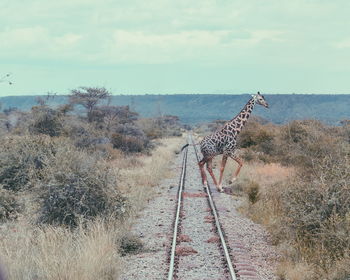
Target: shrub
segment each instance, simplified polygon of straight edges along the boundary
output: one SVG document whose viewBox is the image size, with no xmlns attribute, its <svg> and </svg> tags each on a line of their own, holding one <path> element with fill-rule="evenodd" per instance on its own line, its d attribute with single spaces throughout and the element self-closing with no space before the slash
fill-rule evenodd
<svg viewBox="0 0 350 280">
<path fill-rule="evenodd" d="M 254 152 L 250 149 L 244 149 L 242 155 L 242 159 L 247 162 L 249 162 L 257 158 L 256 157 L 256 156 Z"/>
<path fill-rule="evenodd" d="M 1 188 L 1 185 L 0 188 L 0 222 L 2 222 L 8 220 L 15 219 L 17 216 L 21 209 L 20 205 L 17 201 L 15 196 L 12 192 Z"/>
<path fill-rule="evenodd" d="M 40 184 L 41 188 L 43 192 L 42 197 L 43 203 L 41 213 L 40 222 L 52 224 L 63 224 L 73 227 L 77 225 L 79 221 L 93 218 L 102 215 L 112 215 L 119 218 L 123 216 L 126 211 L 127 206 L 126 201 L 117 190 L 116 174 L 104 163 L 97 160 L 97 158 L 82 151 L 78 151 L 72 145 L 66 145 L 57 147 L 57 152 L 47 165 Z"/>
<path fill-rule="evenodd" d="M 76 147 L 81 148 L 87 148 L 91 146 L 95 137 L 95 131 L 91 126 L 91 125 L 79 119 L 75 118 L 67 118 L 67 119 L 64 126 L 64 135 L 68 137 L 72 140 Z"/>
<path fill-rule="evenodd" d="M 5 123 L 5 127 L 8 134 L 10 133 L 18 135 L 24 135 L 28 134 L 28 127 L 32 120 L 32 116 L 31 113 L 18 111 L 12 111 L 11 113 L 6 115 Z"/>
<path fill-rule="evenodd" d="M 127 153 L 140 152 L 142 152 L 145 148 L 145 143 L 140 139 L 132 136 L 128 136 L 117 133 L 113 133 L 115 134 L 112 134 L 112 138 L 111 141 L 114 148 L 119 149 Z"/>
<path fill-rule="evenodd" d="M 307 127 L 307 122 L 303 121 L 292 121 L 292 122 L 286 125 L 283 129 L 283 138 L 288 142 L 299 143 L 306 139 L 309 133 Z"/>
<path fill-rule="evenodd" d="M 143 249 L 144 245 L 142 241 L 137 236 L 131 235 L 126 235 L 122 237 L 120 243 L 120 248 L 119 252 L 120 252 L 122 256 L 124 256 L 128 254 L 136 254 L 140 252 Z"/>
<path fill-rule="evenodd" d="M 335 265 L 334 269 L 331 272 L 330 270 L 330 275 L 329 279 L 334 280 L 349 280 L 350 274 L 350 267 L 349 265 L 350 261 L 350 257 L 349 255 L 343 259 L 338 261 Z"/>
<path fill-rule="evenodd" d="M 342 258 L 350 253 L 350 169 L 349 158 L 339 158 L 337 163 L 334 162 L 334 154 L 332 158 L 327 158 L 320 164 L 315 167 L 314 176 L 309 179 L 302 175 L 291 181 L 287 182 L 285 186 L 280 187 L 281 194 L 279 198 L 282 212 L 279 226 L 284 229 L 284 238 L 293 242 L 302 253 L 305 258 L 315 263 L 324 269 L 329 269 L 334 261 Z"/>
<path fill-rule="evenodd" d="M 30 186 L 30 180 L 32 177 L 39 176 L 40 170 L 44 167 L 44 163 L 49 156 L 54 152 L 54 148 L 49 138 L 44 136 L 13 136 L 2 140 L 2 144 L 0 147 L 0 184 L 2 184 L 4 189 L 18 191 Z"/>
<path fill-rule="evenodd" d="M 279 158 L 282 162 L 295 165 L 299 167 L 307 173 L 308 173 L 325 158 L 338 153 L 339 149 L 343 142 L 343 140 L 335 133 L 331 131 L 331 128 L 325 126 L 321 123 L 317 121 L 295 121 L 281 128 L 281 138 L 279 142 L 279 153 L 278 151 Z"/>
<path fill-rule="evenodd" d="M 275 148 L 275 137 L 276 137 L 273 125 L 263 125 L 256 121 L 248 122 L 247 125 L 238 136 L 238 145 L 243 148 L 252 148 L 256 151 L 264 153 L 270 155 L 274 154 Z"/>
<path fill-rule="evenodd" d="M 138 120 L 137 124 L 144 132 L 147 137 L 151 139 L 162 138 L 162 137 L 181 136 L 182 134 L 182 126 L 179 122 L 179 118 L 176 116 L 167 115 L 167 116 L 160 117 L 151 119 L 151 118 Z"/>
<path fill-rule="evenodd" d="M 96 129 L 94 125 L 72 117 L 70 117 L 65 120 L 64 127 L 64 135 L 70 138 L 73 142 L 75 146 L 79 148 L 93 150 L 97 147 L 95 146 L 111 143 L 107 136 L 105 136 L 105 132 L 98 129 Z"/>
<path fill-rule="evenodd" d="M 309 121 L 294 121 L 286 125 L 273 128 L 273 139 L 270 143 L 274 146 L 271 154 L 265 149 L 266 141 L 257 142 L 259 137 L 253 133 L 267 129 L 258 126 L 255 131 L 248 130 L 243 140 L 250 145 L 245 149 L 245 158 L 257 158 L 263 161 L 277 161 L 285 165 L 293 165 L 296 174 L 281 182 L 267 184 L 261 183 L 261 188 L 249 182 L 244 187 L 250 201 L 249 212 L 254 219 L 266 224 L 272 235 L 273 241 L 288 249 L 285 253 L 287 260 L 292 262 L 296 273 L 301 262 L 307 268 L 311 268 L 316 272 L 310 274 L 308 279 L 347 279 L 349 274 L 348 263 L 350 252 L 350 150 L 348 139 L 348 127 L 329 127 L 317 121 L 307 120 Z M 287 273 L 284 278 L 294 277 Z"/>
<path fill-rule="evenodd" d="M 103 127 L 104 125 L 105 129 L 109 130 L 116 125 L 121 124 L 133 123 L 133 122 L 137 120 L 138 114 L 135 112 L 131 111 L 129 106 L 99 106 L 94 109 L 91 113 L 91 119 L 97 124 Z"/>
<path fill-rule="evenodd" d="M 114 131 L 116 133 L 135 137 L 144 139 L 144 141 L 146 137 L 144 132 L 140 128 L 133 124 L 128 123 L 126 124 L 121 124 L 116 127 Z"/>
<path fill-rule="evenodd" d="M 8 132 L 10 127 L 10 123 L 9 122 L 4 114 L 0 113 L 0 137 L 4 137 Z"/>
<path fill-rule="evenodd" d="M 36 106 L 32 108 L 32 113 L 33 121 L 31 125 L 29 126 L 29 130 L 31 133 L 38 134 L 45 134 L 51 136 L 58 136 L 61 134 L 63 126 L 62 123 L 61 117 L 59 112 L 46 106 Z"/>
<path fill-rule="evenodd" d="M 259 184 L 253 181 L 249 182 L 249 183 L 247 187 L 247 192 L 249 201 L 253 204 L 257 202 L 259 200 L 260 196 L 259 190 L 260 188 Z"/>
<path fill-rule="evenodd" d="M 79 219 L 89 219 L 101 215 L 113 215 L 117 217 L 122 217 L 127 208 L 126 201 L 117 190 L 116 176 L 105 162 L 98 160 L 102 157 L 90 152 L 79 151 L 69 139 L 59 138 L 54 138 L 42 136 L 16 136 L 4 139 L 0 149 L 0 184 L 6 190 L 16 191 L 32 189 L 41 197 L 40 204 L 42 202 L 40 222 L 52 224 L 63 224 L 71 226 L 77 225 Z M 12 208 L 6 208 L 6 213 L 12 213 Z M 16 206 L 12 202 L 8 205 Z"/>
</svg>

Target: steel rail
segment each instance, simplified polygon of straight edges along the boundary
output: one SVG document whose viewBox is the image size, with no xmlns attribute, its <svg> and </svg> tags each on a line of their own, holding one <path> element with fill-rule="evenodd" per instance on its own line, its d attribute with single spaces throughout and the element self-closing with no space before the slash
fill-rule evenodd
<svg viewBox="0 0 350 280">
<path fill-rule="evenodd" d="M 187 158 L 188 147 L 186 147 L 184 151 L 183 159 L 182 164 L 182 170 L 180 178 L 178 193 L 177 198 L 178 198 L 177 203 L 177 209 L 175 218 L 174 229 L 171 251 L 170 256 L 170 262 L 168 276 L 168 280 L 172 280 L 174 276 L 175 262 L 175 254 L 177 241 L 177 237 L 180 218 L 180 214 L 183 197 L 182 196 L 183 191 L 184 187 L 186 170 Z"/>
<path fill-rule="evenodd" d="M 236 274 L 233 267 L 232 262 L 226 243 L 222 229 L 219 220 L 215 204 L 212 198 L 209 183 L 208 183 L 207 187 L 204 187 L 208 196 L 208 200 L 215 220 L 215 223 L 224 253 L 225 258 L 228 266 L 228 271 L 232 280 L 237 280 Z M 199 161 L 198 152 L 195 144 L 194 143 L 192 136 L 190 136 L 190 138 L 194 148 L 197 160 L 198 163 Z"/>
</svg>

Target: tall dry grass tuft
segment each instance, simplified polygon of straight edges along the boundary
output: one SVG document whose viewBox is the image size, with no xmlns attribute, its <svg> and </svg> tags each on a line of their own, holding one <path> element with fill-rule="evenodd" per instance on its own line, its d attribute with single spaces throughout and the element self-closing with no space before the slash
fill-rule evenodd
<svg viewBox="0 0 350 280">
<path fill-rule="evenodd" d="M 240 210 L 257 222 L 261 223 L 268 227 L 273 228 L 279 216 L 275 213 L 280 213 L 280 188 L 276 186 L 294 176 L 296 171 L 293 167 L 284 166 L 278 163 L 272 163 L 266 164 L 254 161 L 245 163 L 238 179 L 231 187 L 234 194 L 247 197 L 247 199 Z M 232 161 L 229 161 L 224 177 L 227 185 L 234 171 L 237 167 L 236 163 Z"/>
<path fill-rule="evenodd" d="M 105 219 L 98 219 L 87 224 L 81 225 L 73 231 L 67 228 L 49 226 L 37 227 L 23 223 L 18 223 L 13 225 L 11 234 L 4 235 L 0 240 L 1 256 L 7 274 L 9 279 L 48 280 L 61 280 L 117 279 L 120 271 L 120 261 L 117 253 L 118 235 L 118 224 L 111 220 Z"/>
<path fill-rule="evenodd" d="M 286 261 L 280 263 L 277 269 L 276 274 L 279 280 L 312 280 L 314 279 L 315 271 L 314 267 L 304 262 L 300 262 L 296 264 Z"/>
<path fill-rule="evenodd" d="M 114 161 L 114 166 L 119 169 L 118 175 L 119 179 L 122 183 L 120 185 L 120 189 L 130 202 L 132 208 L 135 213 L 142 209 L 147 201 L 154 195 L 157 193 L 157 187 L 160 181 L 170 175 L 170 167 L 175 154 L 184 142 L 184 139 L 178 137 L 176 138 L 169 138 L 161 140 L 159 146 L 153 151 L 151 156 L 131 157 L 124 157 Z"/>
</svg>

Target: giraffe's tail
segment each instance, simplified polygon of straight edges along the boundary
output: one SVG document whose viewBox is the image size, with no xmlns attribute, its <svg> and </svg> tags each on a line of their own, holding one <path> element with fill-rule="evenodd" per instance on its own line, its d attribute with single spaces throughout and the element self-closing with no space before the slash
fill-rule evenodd
<svg viewBox="0 0 350 280">
<path fill-rule="evenodd" d="M 200 145 L 200 143 L 197 143 L 191 144 L 188 143 L 186 144 L 181 148 L 181 153 L 186 147 L 191 146 Z"/>
<path fill-rule="evenodd" d="M 187 147 L 191 144 L 186 143 L 188 144 L 186 144 L 181 148 L 181 152 Z"/>
</svg>

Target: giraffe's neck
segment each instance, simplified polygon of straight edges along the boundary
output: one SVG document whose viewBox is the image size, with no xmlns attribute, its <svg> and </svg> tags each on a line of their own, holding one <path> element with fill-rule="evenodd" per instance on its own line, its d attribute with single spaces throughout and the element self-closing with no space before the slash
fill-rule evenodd
<svg viewBox="0 0 350 280">
<path fill-rule="evenodd" d="M 222 130 L 223 133 L 234 136 L 238 135 L 244 126 L 246 122 L 250 116 L 252 112 L 256 102 L 254 98 L 251 98 L 238 115 L 231 120 L 226 123 Z"/>
</svg>

